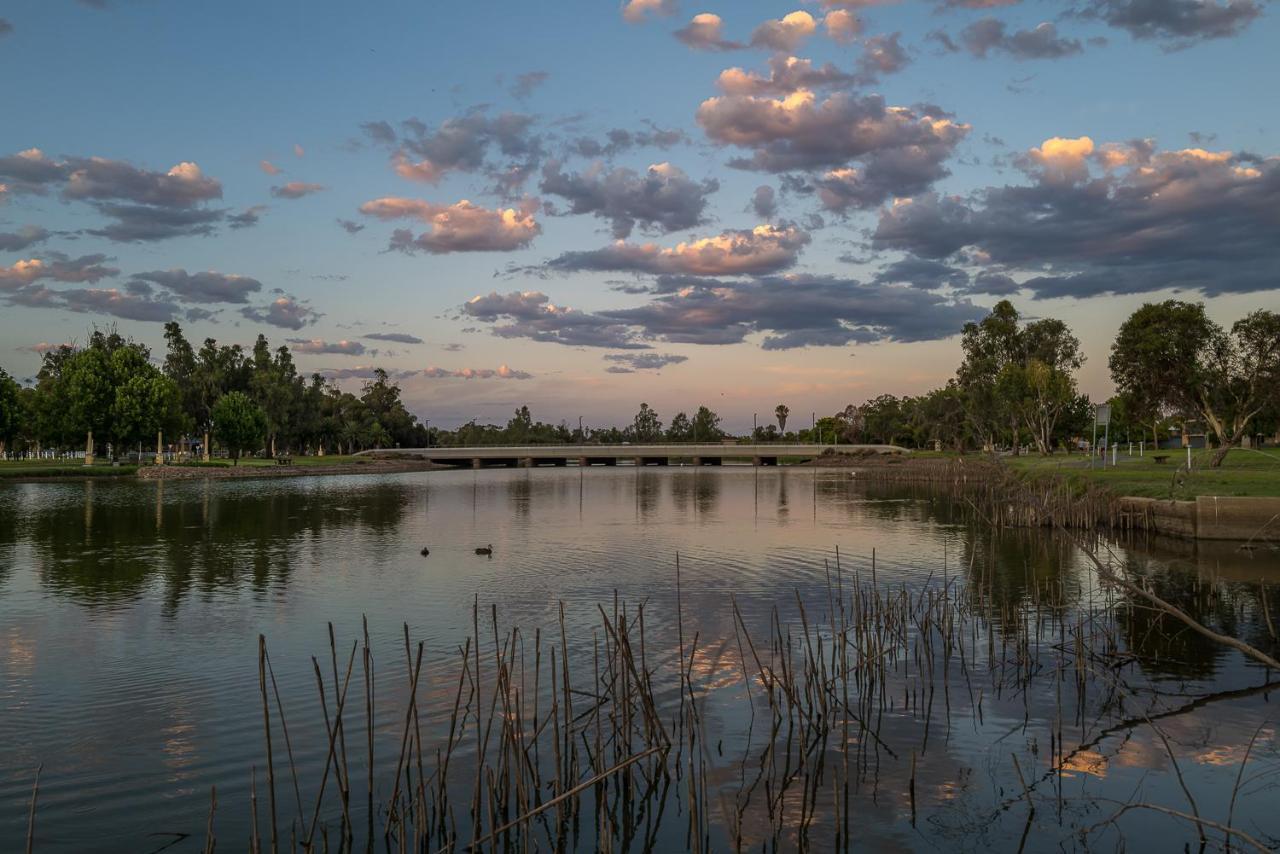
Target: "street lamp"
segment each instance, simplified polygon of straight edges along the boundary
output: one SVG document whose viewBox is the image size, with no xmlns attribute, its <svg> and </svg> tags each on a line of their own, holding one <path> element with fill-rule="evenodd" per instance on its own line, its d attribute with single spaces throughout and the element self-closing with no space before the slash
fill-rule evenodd
<svg viewBox="0 0 1280 854">
<path fill-rule="evenodd" d="M 425 419 L 425 420 L 427 447 L 430 448 L 431 444 L 430 423 L 430 419 Z"/>
</svg>

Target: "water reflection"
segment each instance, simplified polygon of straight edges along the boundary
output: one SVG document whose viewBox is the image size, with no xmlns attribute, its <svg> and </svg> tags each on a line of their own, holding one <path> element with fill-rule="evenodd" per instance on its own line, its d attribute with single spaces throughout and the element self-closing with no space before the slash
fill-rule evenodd
<svg viewBox="0 0 1280 854">
<path fill-rule="evenodd" d="M 52 825 L 75 816 L 61 850 L 79 850 L 100 837 L 126 851 L 155 826 L 203 827 L 205 787 L 215 783 L 228 804 L 245 793 L 245 769 L 259 760 L 254 649 L 258 632 L 269 635 L 285 701 L 303 707 L 315 697 L 308 656 L 325 651 L 328 619 L 351 638 L 367 614 L 383 684 L 403 692 L 402 620 L 427 641 L 432 661 L 422 686 L 436 721 L 445 720 L 456 684 L 455 645 L 469 633 L 472 598 L 500 610 L 505 625 L 558 632 L 558 600 L 565 600 L 570 661 L 589 669 L 601 603 L 644 604 L 654 662 L 671 661 L 677 633 L 673 559 L 681 556 L 683 629 L 699 638 L 690 672 L 701 689 L 739 697 L 750 661 L 742 652 L 730 596 L 754 637 L 791 636 L 798 599 L 824 610 L 835 586 L 845 591 L 873 576 L 884 595 L 929 584 L 952 586 L 968 609 L 990 621 L 992 636 L 967 640 L 966 655 L 1001 662 L 1052 625 L 1066 644 L 1075 616 L 1108 597 L 1073 543 L 1043 531 L 992 531 L 975 521 L 965 504 L 923 485 L 865 484 L 839 471 L 733 468 L 625 468 L 442 472 L 393 476 L 214 482 L 67 483 L 0 486 L 0 742 L 20 747 L 0 754 L 0 840 L 21 835 L 30 768 L 46 761 L 48 796 L 41 812 Z M 938 812 L 928 831 L 904 829 L 901 774 L 857 801 L 869 846 L 972 845 L 1010 768 L 982 766 L 997 729 L 1021 745 L 1048 753 L 1048 724 L 1062 714 L 1052 695 L 957 683 L 945 699 L 904 692 L 882 710 L 884 738 L 914 745 L 925 731 L 931 748 L 919 757 L 922 798 Z M 1280 581 L 1279 561 L 1269 551 L 1111 544 L 1126 571 L 1213 628 L 1275 650 L 1257 580 Z M 1186 693 L 1235 690 L 1258 680 L 1239 657 L 1141 607 L 1123 609 L 1115 638 L 1134 682 L 1174 682 Z M 1168 757 L 1149 738 L 1130 738 L 1120 747 L 1105 740 L 1070 757 L 1063 769 L 1077 777 L 1133 788 L 1136 773 L 1165 766 Z M 1227 768 L 1250 734 L 1235 724 L 1204 741 L 1209 713 L 1168 719 L 1198 768 Z M 289 720 L 305 763 L 321 761 L 313 742 L 322 724 L 304 717 Z M 707 726 L 727 733 L 744 723 L 730 706 L 711 706 Z M 923 710 L 932 702 L 952 708 L 956 721 L 929 733 Z M 378 744 L 395 761 L 397 723 L 388 716 Z M 1233 694 L 1224 703 L 1239 711 L 1262 699 Z M 768 838 L 769 830 L 746 823 L 743 840 Z M 493 559 L 476 557 L 473 547 L 491 543 Z M 741 770 L 716 766 L 727 779 Z"/>
</svg>

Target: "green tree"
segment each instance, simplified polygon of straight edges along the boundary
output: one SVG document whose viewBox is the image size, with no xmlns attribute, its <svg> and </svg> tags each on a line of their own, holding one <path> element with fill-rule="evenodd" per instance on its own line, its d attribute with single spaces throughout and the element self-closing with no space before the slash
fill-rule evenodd
<svg viewBox="0 0 1280 854">
<path fill-rule="evenodd" d="M 4 457 L 5 451 L 26 428 L 24 407 L 20 394 L 21 389 L 17 382 L 0 367 L 0 460 Z"/>
<path fill-rule="evenodd" d="M 669 441 L 676 442 L 687 442 L 692 438 L 693 432 L 692 424 L 686 413 L 682 412 L 678 412 L 671 420 L 666 436 Z"/>
<path fill-rule="evenodd" d="M 149 364 L 128 375 L 116 388 L 111 410 L 113 437 L 125 448 L 137 443 L 148 443 L 159 431 L 180 429 L 182 418 L 179 408 L 180 395 L 175 383 Z"/>
<path fill-rule="evenodd" d="M 789 408 L 784 404 L 778 404 L 775 409 L 774 412 L 778 425 L 778 429 L 780 433 L 785 433 L 787 420 L 790 414 Z"/>
<path fill-rule="evenodd" d="M 632 436 L 637 441 L 646 442 L 659 441 L 662 437 L 662 423 L 656 411 L 650 408 L 647 403 L 642 403 L 638 412 L 633 420 L 632 429 Z"/>
<path fill-rule="evenodd" d="M 721 421 L 720 416 L 705 406 L 700 406 L 697 411 L 692 421 L 692 429 L 693 437 L 697 442 L 718 441 L 725 435 L 719 426 Z"/>
<path fill-rule="evenodd" d="M 1111 351 L 1110 368 L 1118 390 L 1156 400 L 1177 410 L 1198 415 L 1215 435 L 1218 447 L 1210 466 L 1219 467 L 1231 448 L 1244 436 L 1252 420 L 1280 398 L 1280 314 L 1259 309 L 1234 324 L 1229 333 L 1206 316 L 1203 305 L 1172 300 L 1142 306 L 1123 323 Z"/>
<path fill-rule="evenodd" d="M 243 451 L 255 449 L 268 433 L 268 422 L 265 414 L 259 406 L 243 392 L 233 391 L 221 397 L 213 407 L 213 431 L 218 440 L 227 448 L 233 459 L 233 465 L 237 465 Z"/>
</svg>

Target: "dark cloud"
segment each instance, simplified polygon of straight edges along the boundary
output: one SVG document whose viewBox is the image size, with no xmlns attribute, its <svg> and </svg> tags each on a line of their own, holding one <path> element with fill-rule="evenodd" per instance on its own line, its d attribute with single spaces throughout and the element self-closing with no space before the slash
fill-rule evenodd
<svg viewBox="0 0 1280 854">
<path fill-rule="evenodd" d="M 495 335 L 506 338 L 523 338 L 572 346 L 585 346 L 621 349 L 645 349 L 649 346 L 635 339 L 635 332 L 626 325 L 599 315 L 552 304 L 548 296 L 539 292 L 513 292 L 505 295 L 492 292 L 487 295 L 475 297 L 463 305 L 463 313 L 468 317 L 495 324 L 492 330 Z"/>
<path fill-rule="evenodd" d="M 318 339 L 287 338 L 286 342 L 293 352 L 301 354 L 324 355 L 345 355 L 356 356 L 363 355 L 366 351 L 366 347 L 359 342 L 343 340 L 334 342 Z"/>
<path fill-rule="evenodd" d="M 877 81 L 881 76 L 899 72 L 912 61 L 900 42 L 901 32 L 895 32 L 890 35 L 872 37 L 865 40 L 862 53 L 858 60 L 859 76 L 859 83 L 865 85 Z"/>
<path fill-rule="evenodd" d="M 515 83 L 511 86 L 510 91 L 513 96 L 520 99 L 528 98 L 535 90 L 549 79 L 551 73 L 541 70 L 533 70 L 517 76 Z"/>
<path fill-rule="evenodd" d="M 448 352 L 459 352 L 465 349 L 465 345 L 457 343 L 449 343 L 442 346 L 442 349 Z"/>
<path fill-rule="evenodd" d="M 716 276 L 770 273 L 789 268 L 795 264 L 803 247 L 811 241 L 808 233 L 792 226 L 762 225 L 750 230 L 730 230 L 715 236 L 680 243 L 672 248 L 662 248 L 655 244 L 635 244 L 620 241 L 599 250 L 567 252 L 547 263 L 547 269 L 565 271 L 608 271 L 653 274 L 683 274 L 697 276 Z"/>
<path fill-rule="evenodd" d="M 775 190 L 770 185 L 762 185 L 757 187 L 752 196 L 751 209 L 759 219 L 767 221 L 772 219 L 777 213 L 778 209 Z"/>
<path fill-rule="evenodd" d="M 740 343 L 752 335 L 764 335 L 761 346 L 767 349 L 786 349 L 807 346 L 836 346 L 859 342 L 935 340 L 957 334 L 965 322 L 981 317 L 985 310 L 963 299 L 950 298 L 916 288 L 823 276 L 769 276 L 724 282 L 695 281 L 675 290 L 665 290 L 640 307 L 590 313 L 554 306 L 545 294 L 531 292 L 477 297 L 463 307 L 469 317 L 495 324 L 493 334 L 572 345 L 610 347 L 618 349 L 651 349 L 651 342 L 719 345 Z"/>
<path fill-rule="evenodd" d="M 608 131 L 604 142 L 588 137 L 580 137 L 572 141 L 568 148 L 570 154 L 594 158 L 600 157 L 609 158 L 639 148 L 654 148 L 666 150 L 689 141 L 687 136 L 682 130 L 664 129 L 650 122 L 646 128 L 635 131 L 619 128 L 615 128 Z"/>
<path fill-rule="evenodd" d="M 16 232 L 0 232 L 0 251 L 9 251 L 14 252 L 21 251 L 37 243 L 45 241 L 51 234 L 42 227 L 29 225 L 21 228 Z"/>
<path fill-rule="evenodd" d="M 1275 290 L 1280 286 L 1280 217 L 1280 158 L 1197 150 L 1154 152 L 1149 143 L 1096 147 L 1087 137 L 1076 140 L 1049 140 L 1024 158 L 1033 183 L 985 188 L 970 199 L 924 194 L 883 211 L 873 238 L 875 247 L 904 250 L 927 258 L 944 259 L 970 249 L 969 257 L 1004 274 L 1021 271 L 1031 276 L 1021 284 L 1040 298 L 1066 296 L 1085 297 L 1105 293 L 1139 293 L 1165 289 L 1197 290 L 1207 295 Z M 986 291 L 1008 283 L 985 280 Z"/>
<path fill-rule="evenodd" d="M 1246 28 L 1263 13 L 1263 4 L 1254 0 L 1088 0 L 1078 12 L 1081 16 L 1101 19 L 1111 26 L 1126 30 L 1136 39 L 1149 39 L 1164 42 L 1167 49 L 1184 48 L 1198 41 L 1235 36 Z"/>
<path fill-rule="evenodd" d="M 979 318 L 985 310 L 965 300 L 955 300 L 915 288 L 864 282 L 829 276 L 768 276 L 734 283 L 685 288 L 677 292 L 659 296 L 643 307 L 602 313 L 609 317 L 638 327 L 642 338 L 693 344 L 731 344 L 743 341 L 750 334 L 765 334 L 761 344 L 764 349 L 788 349 L 807 346 L 833 346 L 880 341 L 917 341 L 942 339 L 958 333 L 965 322 Z"/>
<path fill-rule="evenodd" d="M 0 18 L 0 38 L 13 32 L 14 28 L 12 24 L 5 18 Z"/>
<path fill-rule="evenodd" d="M 606 369 L 609 373 L 630 373 L 640 370 L 647 370 L 658 371 L 667 366 L 682 363 L 688 361 L 688 357 L 674 354 L 661 354 L 653 352 L 608 354 L 604 356 L 605 360 L 616 363 Z"/>
<path fill-rule="evenodd" d="M 1010 32 L 1004 22 L 994 18 L 986 17 L 971 23 L 961 31 L 960 38 L 965 48 L 976 57 L 985 58 L 992 52 L 1003 52 L 1019 60 L 1059 58 L 1081 53 L 1084 48 L 1079 40 L 1059 36 L 1055 26 L 1049 22 L 1043 22 L 1032 29 Z"/>
<path fill-rule="evenodd" d="M 196 164 L 189 162 L 180 163 L 166 172 L 158 172 L 137 168 L 126 162 L 93 157 L 89 158 L 69 158 L 67 162 L 68 174 L 63 196 L 69 199 L 104 201 L 125 201 L 159 208 L 176 209 L 191 208 L 198 204 L 223 197 L 220 181 L 205 176 Z"/>
<path fill-rule="evenodd" d="M 261 282 L 251 277 L 219 273 L 212 271 L 189 273 L 183 268 L 136 273 L 131 280 L 151 283 L 164 288 L 180 301 L 188 303 L 216 304 L 220 303 L 247 304 L 251 295 L 258 293 L 262 288 Z"/>
<path fill-rule="evenodd" d="M 55 161 L 48 157 L 38 148 L 30 148 L 11 155 L 0 156 L 0 180 L 11 192 L 43 194 L 49 185 L 60 184 L 66 180 L 70 170 L 66 163 Z"/>
<path fill-rule="evenodd" d="M 241 315 L 250 320 L 288 329 L 298 330 L 317 321 L 321 315 L 308 304 L 288 295 L 281 295 L 267 306 L 247 306 L 241 309 Z"/>
<path fill-rule="evenodd" d="M 100 228 L 85 230 L 89 234 L 102 237 L 118 242 L 148 242 L 187 236 L 204 236 L 214 233 L 216 225 L 224 219 L 225 213 L 219 210 L 197 208 L 193 209 L 176 209 L 145 205 L 104 204 L 96 205 L 100 213 L 115 220 Z"/>
<path fill-rule="evenodd" d="M 405 344 L 420 344 L 424 343 L 423 339 L 413 335 L 405 333 L 369 333 L 360 337 L 373 340 Z"/>
<path fill-rule="evenodd" d="M 894 155 L 937 163 L 946 159 L 967 134 L 970 126 L 954 122 L 950 116 L 933 111 L 933 105 L 890 108 L 879 95 L 862 96 L 842 90 L 822 99 L 806 89 L 781 99 L 746 95 L 726 95 L 705 100 L 697 111 L 697 121 L 714 142 L 752 150 L 752 157 L 730 160 L 730 166 L 775 172 L 843 166 L 853 160 Z"/>
<path fill-rule="evenodd" d="M 365 226 L 354 221 L 341 218 L 339 218 L 335 221 L 349 234 L 356 234 L 365 229 Z"/>
<path fill-rule="evenodd" d="M 967 292 L 971 294 L 1006 297 L 1014 295 L 1020 292 L 1023 288 L 1011 277 L 1003 273 L 988 271 L 982 271 L 973 277 L 971 285 L 967 288 Z"/>
<path fill-rule="evenodd" d="M 268 207 L 264 205 L 256 205 L 245 209 L 239 213 L 227 217 L 228 225 L 233 229 L 240 229 L 252 227 L 258 224 L 261 215 Z"/>
<path fill-rule="evenodd" d="M 889 264 L 878 272 L 873 280 L 877 283 L 903 283 L 924 290 L 934 290 L 944 287 L 961 288 L 969 282 L 969 276 L 965 271 L 934 260 L 910 257 Z"/>
<path fill-rule="evenodd" d="M 270 191 L 272 196 L 285 199 L 298 199 L 325 190 L 326 186 L 316 183 L 294 181 L 278 186 L 273 186 Z"/>
<path fill-rule="evenodd" d="M 449 172 L 505 171 L 489 159 L 495 149 L 502 156 L 532 169 L 541 159 L 541 139 L 532 132 L 534 117 L 510 112 L 490 117 L 482 106 L 431 127 L 416 119 L 409 119 L 401 123 L 399 132 L 385 121 L 365 123 L 362 127 L 368 137 L 374 142 L 392 149 L 391 159 L 396 172 L 406 178 L 435 184 Z"/>
<path fill-rule="evenodd" d="M 860 81 L 858 75 L 842 71 L 830 62 L 815 67 L 811 60 L 777 54 L 768 60 L 769 73 L 768 77 L 737 67 L 732 67 L 721 72 L 717 79 L 717 86 L 728 95 L 765 95 L 784 96 L 802 90 L 815 90 L 823 88 L 852 86 Z"/>
<path fill-rule="evenodd" d="M 540 189 L 543 193 L 561 197 L 569 203 L 569 212 L 575 214 L 592 214 L 609 221 L 615 238 L 627 238 L 638 223 L 643 227 L 665 233 L 683 230 L 702 224 L 708 196 L 719 188 L 719 183 L 712 179 L 699 182 L 692 180 L 680 169 L 668 163 L 651 165 L 643 175 L 627 168 L 604 169 L 594 166 L 580 173 L 566 173 L 559 162 L 549 161 L 544 168 Z"/>
<path fill-rule="evenodd" d="M 147 295 L 113 289 L 83 289 L 58 292 L 60 307 L 73 312 L 103 314 L 130 320 L 149 322 L 166 322 L 173 319 L 179 312 L 179 307 L 172 301 Z"/>
</svg>

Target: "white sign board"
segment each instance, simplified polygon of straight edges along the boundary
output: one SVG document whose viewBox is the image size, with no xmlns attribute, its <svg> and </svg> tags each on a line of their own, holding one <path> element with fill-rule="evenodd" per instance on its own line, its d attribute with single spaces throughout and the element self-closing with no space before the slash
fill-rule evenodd
<svg viewBox="0 0 1280 854">
<path fill-rule="evenodd" d="M 1109 424 L 1111 412 L 1111 406 L 1108 404 L 1096 405 L 1095 414 L 1095 423 L 1099 426 L 1104 426 Z"/>
</svg>

